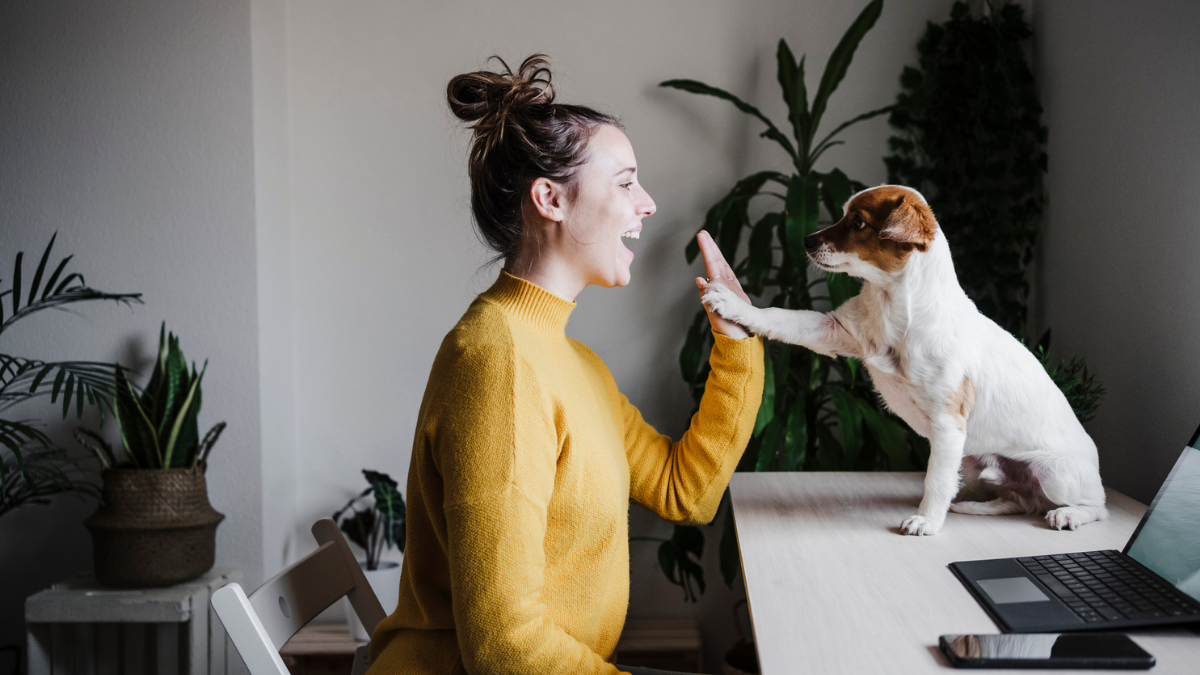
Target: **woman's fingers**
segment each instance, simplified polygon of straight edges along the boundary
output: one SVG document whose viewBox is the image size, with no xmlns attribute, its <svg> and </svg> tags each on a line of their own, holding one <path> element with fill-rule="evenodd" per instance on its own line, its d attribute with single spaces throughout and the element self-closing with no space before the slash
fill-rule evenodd
<svg viewBox="0 0 1200 675">
<path fill-rule="evenodd" d="M 701 231 L 697 236 L 701 252 L 704 259 L 707 277 L 711 280 L 717 280 L 747 302 L 751 301 L 743 290 L 738 279 L 715 242 L 707 231 Z"/>
</svg>

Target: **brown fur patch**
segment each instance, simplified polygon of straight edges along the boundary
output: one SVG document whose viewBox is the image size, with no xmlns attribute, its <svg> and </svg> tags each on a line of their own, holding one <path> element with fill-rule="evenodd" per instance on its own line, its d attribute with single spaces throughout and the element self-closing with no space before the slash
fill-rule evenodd
<svg viewBox="0 0 1200 675">
<path fill-rule="evenodd" d="M 946 407 L 951 416 L 958 420 L 960 429 L 965 432 L 967 420 L 973 412 L 976 402 L 976 389 L 969 376 L 965 376 L 958 389 L 947 398 Z"/>
<path fill-rule="evenodd" d="M 855 254 L 862 260 L 886 272 L 894 272 L 904 267 L 909 255 L 915 250 L 924 251 L 935 235 L 936 221 L 928 206 L 911 191 L 897 186 L 883 186 L 860 193 L 848 205 L 845 216 L 837 223 L 818 233 L 820 239 L 834 251 Z"/>
</svg>

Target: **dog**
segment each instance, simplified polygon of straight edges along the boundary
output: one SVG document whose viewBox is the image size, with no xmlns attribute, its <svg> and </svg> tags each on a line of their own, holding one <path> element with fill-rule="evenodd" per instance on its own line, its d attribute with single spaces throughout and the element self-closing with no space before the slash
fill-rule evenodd
<svg viewBox="0 0 1200 675">
<path fill-rule="evenodd" d="M 805 238 L 803 244 L 813 265 L 827 272 L 845 272 L 864 281 L 859 294 L 831 312 L 753 307 L 716 281 L 708 284 L 701 299 L 710 310 L 758 334 L 828 355 L 860 358 L 885 405 L 931 443 L 922 499 L 916 513 L 903 521 L 899 530 L 906 535 L 933 535 L 942 530 L 948 510 L 977 515 L 1043 513 L 1050 528 L 1071 530 L 1107 516 L 1096 446 L 1075 416 L 1067 400 L 1030 351 L 991 320 L 980 314 L 958 283 L 949 247 L 926 200 L 918 191 L 903 186 L 885 185 L 858 192 L 849 199 L 839 222 Z M 991 499 L 954 502 L 964 479 L 969 490 Z"/>
</svg>

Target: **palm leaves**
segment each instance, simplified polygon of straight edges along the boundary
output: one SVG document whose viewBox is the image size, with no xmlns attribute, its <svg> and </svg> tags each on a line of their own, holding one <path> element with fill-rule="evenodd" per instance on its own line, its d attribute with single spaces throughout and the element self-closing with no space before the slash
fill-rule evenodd
<svg viewBox="0 0 1200 675">
<path fill-rule="evenodd" d="M 668 80 L 660 85 L 726 100 L 766 125 L 761 136 L 777 143 L 789 155 L 795 171 L 789 175 L 768 170 L 746 176 L 708 210 L 703 227 L 714 237 L 749 293 L 765 299 L 770 306 L 798 309 L 835 308 L 859 292 L 858 282 L 843 274 L 811 274 L 802 241 L 821 227 L 822 206 L 832 222 L 841 219 L 844 202 L 863 185 L 836 168 L 821 173 L 814 165 L 829 149 L 843 143 L 837 136 L 852 125 L 889 113 L 890 107 L 869 111 L 841 123 L 823 136 L 819 134 L 829 99 L 845 77 L 860 42 L 882 13 L 882 0 L 873 0 L 862 10 L 833 51 L 811 101 L 805 79 L 805 56 L 797 60 L 784 39 L 777 47 L 777 77 L 788 114 L 789 139 L 763 112 L 728 92 L 694 80 Z M 920 466 L 927 451 L 921 440 L 892 415 L 881 408 L 858 360 L 839 360 L 786 344 L 768 343 L 766 355 L 766 382 L 753 436 L 739 466 L 739 470 L 834 470 L 906 469 Z M 703 310 L 689 328 L 680 357 L 681 369 L 698 405 L 710 369 L 701 359 L 712 338 Z M 736 547 L 731 528 L 725 527 L 721 542 L 722 572 L 730 585 L 736 574 Z M 749 204 L 758 196 L 774 197 L 774 207 L 751 224 Z M 664 572 L 677 584 L 682 567 L 663 564 Z M 689 263 L 700 253 L 694 241 L 685 251 Z M 749 250 L 740 257 L 738 248 L 749 228 Z"/>
<path fill-rule="evenodd" d="M 52 443 L 33 421 L 0 419 L 0 515 L 25 504 L 44 504 L 49 496 L 64 492 L 95 494 L 95 486 L 77 479 L 78 464 Z M 63 418 L 75 407 L 76 417 L 81 419 L 85 403 L 99 407 L 102 415 L 112 411 L 113 379 L 121 368 L 113 364 L 84 361 L 47 362 L 0 353 L 0 414 L 21 403 L 48 395 L 53 404 L 61 400 Z M 46 245 L 27 287 L 24 276 L 24 252 L 17 252 L 8 288 L 0 278 L 0 334 L 18 321 L 44 309 L 62 309 L 65 305 L 90 300 L 108 300 L 126 304 L 141 303 L 140 294 L 115 294 L 89 288 L 81 274 L 66 271 L 73 256 L 65 256 L 46 276 L 56 235 Z"/>
</svg>

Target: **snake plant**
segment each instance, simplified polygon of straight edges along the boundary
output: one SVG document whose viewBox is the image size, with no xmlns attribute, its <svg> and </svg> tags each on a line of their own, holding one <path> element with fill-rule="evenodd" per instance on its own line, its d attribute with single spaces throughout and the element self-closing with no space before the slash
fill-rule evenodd
<svg viewBox="0 0 1200 675">
<path fill-rule="evenodd" d="M 160 330 L 159 347 L 155 366 L 148 383 L 139 395 L 121 367 L 117 370 L 114 382 L 116 415 L 120 428 L 126 464 L 120 464 L 111 447 L 98 435 L 88 429 L 78 429 L 75 436 L 80 443 L 94 452 L 105 468 L 122 467 L 152 469 L 183 468 L 206 468 L 208 454 L 225 426 L 224 422 L 217 423 L 201 440 L 198 433 L 198 416 L 202 402 L 201 383 L 208 363 L 198 372 L 193 362 L 190 371 L 176 336 L 165 331 L 165 321 Z"/>
</svg>

